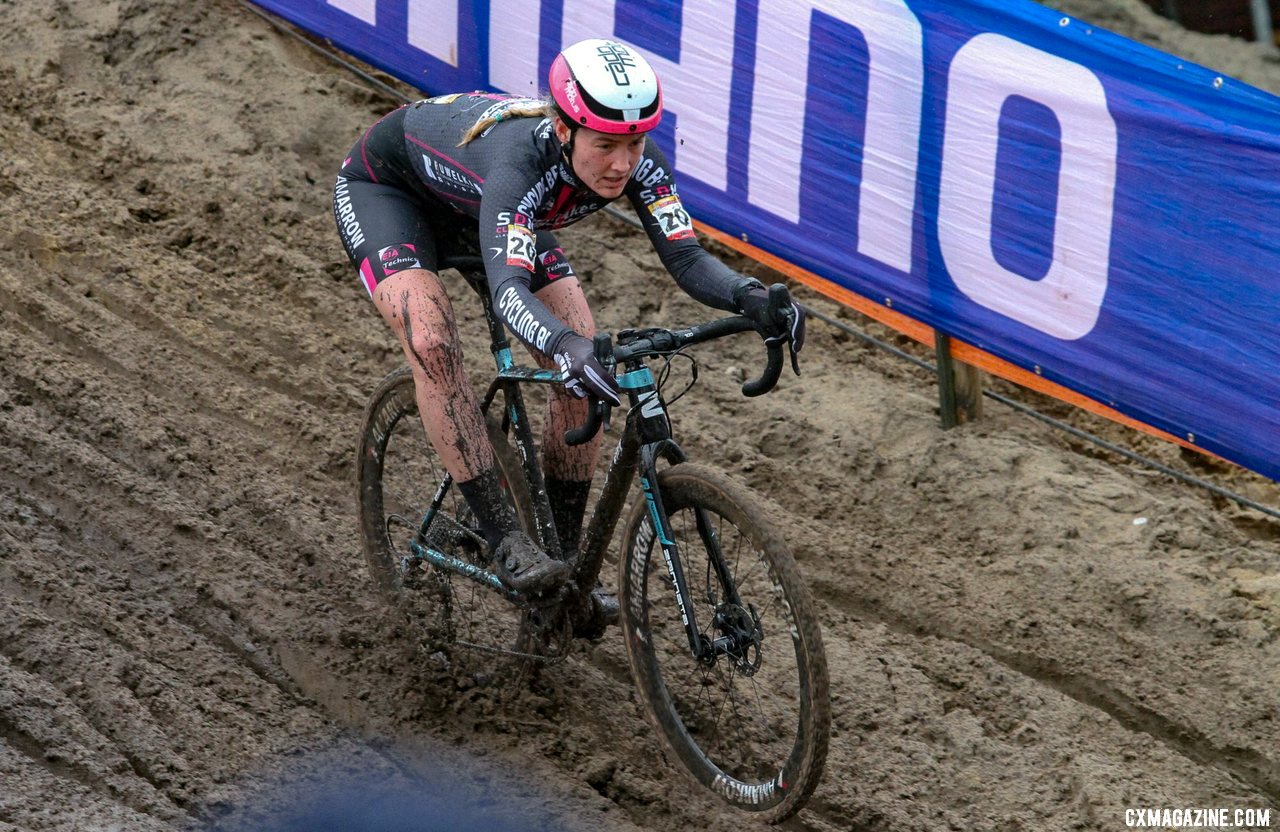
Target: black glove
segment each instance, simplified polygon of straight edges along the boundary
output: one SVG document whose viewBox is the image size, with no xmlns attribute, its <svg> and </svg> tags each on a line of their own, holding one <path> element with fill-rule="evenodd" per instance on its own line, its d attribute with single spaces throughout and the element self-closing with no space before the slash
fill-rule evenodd
<svg viewBox="0 0 1280 832">
<path fill-rule="evenodd" d="M 793 370 L 799 375 L 797 355 L 804 346 L 807 312 L 804 306 L 794 301 L 772 313 L 769 308 L 769 291 L 757 282 L 746 286 L 734 295 L 743 316 L 752 320 L 767 344 L 788 342 Z"/>
<path fill-rule="evenodd" d="M 577 398 L 583 398 L 590 394 L 614 407 L 621 406 L 620 390 L 613 375 L 603 367 L 595 357 L 591 340 L 570 331 L 562 337 L 554 352 L 554 358 L 560 370 L 565 375 L 565 388 Z"/>
</svg>

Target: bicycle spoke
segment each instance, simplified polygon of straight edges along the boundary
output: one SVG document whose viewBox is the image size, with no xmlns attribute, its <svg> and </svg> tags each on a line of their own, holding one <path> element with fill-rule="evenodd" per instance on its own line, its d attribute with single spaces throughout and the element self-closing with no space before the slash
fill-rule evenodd
<svg viewBox="0 0 1280 832">
<path fill-rule="evenodd" d="M 797 688 L 786 691 L 785 677 L 795 679 L 796 665 L 784 655 L 790 650 L 790 639 L 743 646 L 716 658 L 714 667 L 703 666 L 692 657 L 678 614 L 663 617 L 659 625 L 652 623 L 657 614 L 651 611 L 650 620 L 655 629 L 662 628 L 669 673 L 670 693 L 689 730 L 695 733 L 704 752 L 723 770 L 748 780 L 775 776 L 770 767 L 786 758 L 792 738 L 777 735 L 770 713 L 785 709 L 799 697 Z M 736 527 L 721 515 L 711 515 L 701 530 L 694 510 L 673 511 L 668 522 L 688 576 L 696 584 L 688 586 L 696 619 L 707 638 L 740 637 L 746 611 L 721 611 L 733 594 L 724 586 L 703 533 L 716 540 L 725 569 L 744 604 L 754 602 L 768 620 L 783 621 L 766 562 Z M 772 658 L 753 676 L 747 676 L 738 666 L 755 649 L 768 650 Z M 669 577 L 664 572 L 655 586 L 674 593 Z M 650 603 L 672 606 L 675 600 L 651 594 Z M 719 612 L 726 623 L 717 624 Z M 737 628 L 721 632 L 716 627 Z"/>
</svg>

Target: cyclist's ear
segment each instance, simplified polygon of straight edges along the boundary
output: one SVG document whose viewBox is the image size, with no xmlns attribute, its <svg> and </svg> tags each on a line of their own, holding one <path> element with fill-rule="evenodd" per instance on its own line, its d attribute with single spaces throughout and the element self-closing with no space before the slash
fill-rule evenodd
<svg viewBox="0 0 1280 832">
<path fill-rule="evenodd" d="M 552 115 L 553 128 L 557 138 L 562 144 L 566 144 L 570 143 L 573 133 L 572 129 L 557 115 Z"/>
</svg>

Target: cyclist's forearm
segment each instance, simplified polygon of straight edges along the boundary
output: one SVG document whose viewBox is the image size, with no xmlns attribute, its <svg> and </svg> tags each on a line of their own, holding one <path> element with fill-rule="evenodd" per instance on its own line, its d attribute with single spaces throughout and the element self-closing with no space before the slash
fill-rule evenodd
<svg viewBox="0 0 1280 832">
<path fill-rule="evenodd" d="M 700 247 L 673 256 L 668 268 L 679 286 L 692 297 L 707 306 L 731 312 L 741 311 L 735 298 L 748 287 L 760 285 L 758 281 L 737 274 Z"/>
<path fill-rule="evenodd" d="M 520 341 L 549 357 L 562 336 L 571 330 L 539 301 L 526 283 L 518 278 L 509 278 L 496 286 L 491 285 L 491 294 L 495 311 L 501 320 Z"/>
</svg>

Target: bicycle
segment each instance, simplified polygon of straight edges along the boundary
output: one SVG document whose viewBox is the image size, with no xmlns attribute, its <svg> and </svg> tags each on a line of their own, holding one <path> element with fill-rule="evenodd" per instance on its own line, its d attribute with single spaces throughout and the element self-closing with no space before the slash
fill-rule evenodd
<svg viewBox="0 0 1280 832">
<path fill-rule="evenodd" d="M 827 666 L 813 603 L 788 547 L 752 494 L 714 469 L 690 463 L 674 439 L 661 387 L 674 356 L 688 358 L 691 345 L 755 328 L 740 315 L 677 330 L 633 329 L 595 337 L 596 356 L 611 372 L 622 367 L 619 383 L 629 402 L 625 424 L 577 553 L 560 551 L 520 385 L 563 383 L 558 372 L 515 366 L 504 330 L 494 314 L 479 256 L 446 257 L 440 267 L 457 269 L 482 298 L 498 370 L 482 402 L 500 476 L 525 529 L 552 555 L 573 564 L 570 581 L 548 597 L 526 597 L 505 588 L 488 564 L 488 554 L 473 519 L 433 452 L 417 415 L 413 380 L 406 366 L 385 377 L 369 401 L 360 438 L 358 472 L 360 517 L 369 569 L 382 592 L 421 626 L 430 646 L 511 655 L 521 662 L 548 663 L 563 659 L 575 637 L 598 638 L 607 626 L 589 600 L 634 478 L 639 478 L 642 493 L 625 520 L 619 569 L 620 622 L 641 705 L 665 748 L 697 782 L 736 807 L 777 823 L 798 811 L 817 785 L 825 763 L 830 726 Z M 744 395 L 760 395 L 775 386 L 782 368 L 782 343 L 771 343 L 763 376 L 743 384 Z M 586 443 L 608 420 L 608 409 L 595 402 L 585 424 L 565 434 L 570 444 Z M 769 290 L 779 309 L 789 301 L 785 285 Z M 489 412 L 500 390 L 505 398 L 501 420 Z M 666 359 L 657 377 L 645 362 L 649 358 Z M 416 500 L 436 483 L 428 506 Z"/>
</svg>

